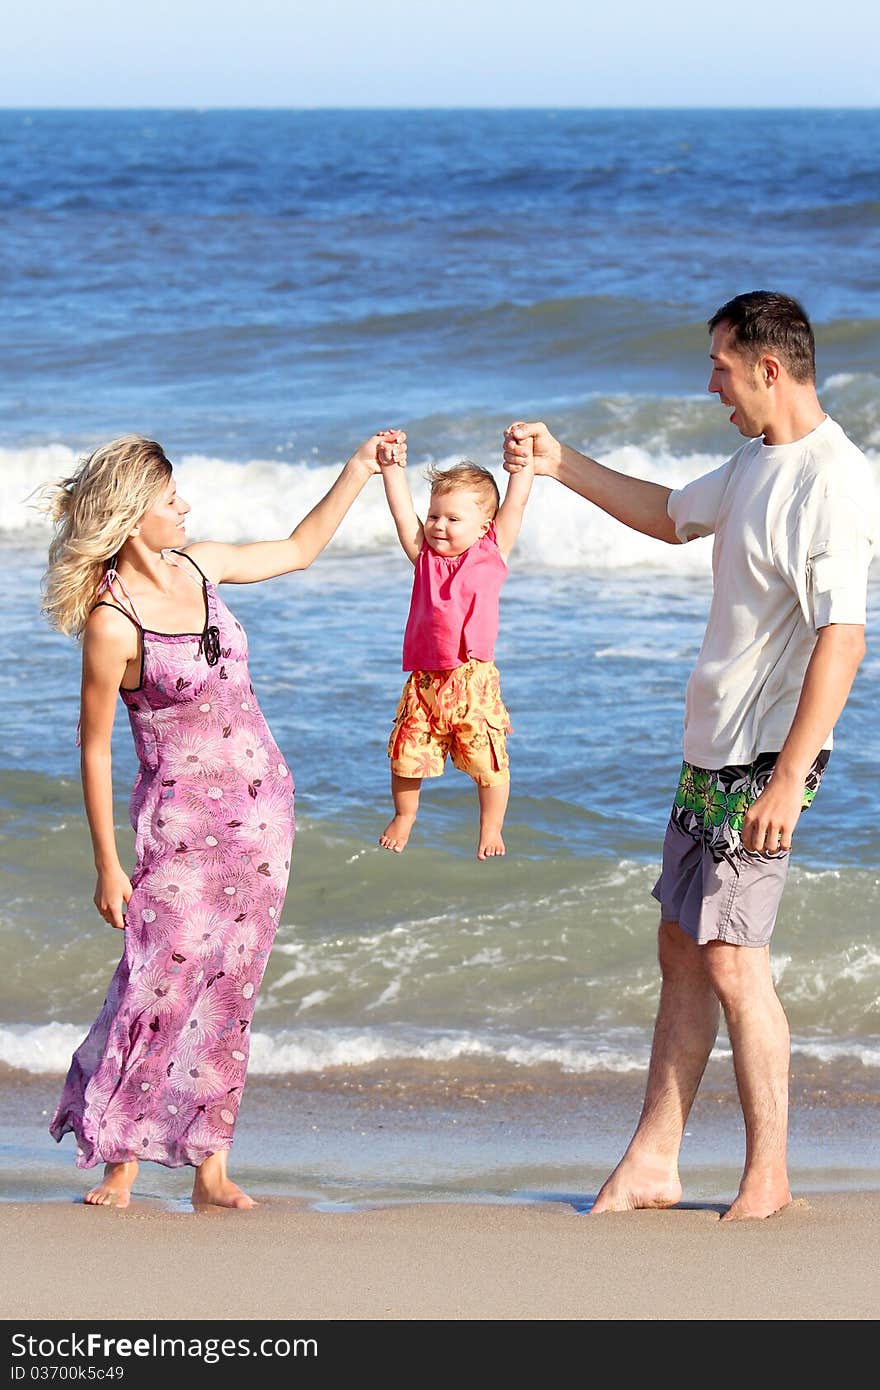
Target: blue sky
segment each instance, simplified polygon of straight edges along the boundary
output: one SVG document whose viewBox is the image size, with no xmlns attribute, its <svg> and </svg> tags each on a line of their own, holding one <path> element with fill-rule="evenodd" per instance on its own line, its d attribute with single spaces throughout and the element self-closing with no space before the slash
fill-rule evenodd
<svg viewBox="0 0 880 1390">
<path fill-rule="evenodd" d="M 0 57 L 0 106 L 284 106 L 878 106 L 879 100 L 880 4 L 875 0 L 835 0 L 821 9 L 809 0 L 532 0 L 146 0 L 5 0 Z"/>
</svg>

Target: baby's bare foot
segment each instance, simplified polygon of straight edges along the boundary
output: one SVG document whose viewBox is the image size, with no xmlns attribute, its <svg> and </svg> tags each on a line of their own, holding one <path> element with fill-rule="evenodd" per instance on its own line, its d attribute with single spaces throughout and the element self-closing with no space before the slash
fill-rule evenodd
<svg viewBox="0 0 880 1390">
<path fill-rule="evenodd" d="M 506 852 L 503 839 L 499 830 L 481 830 L 477 853 L 478 860 L 484 860 L 491 857 L 504 856 Z"/>
<path fill-rule="evenodd" d="M 378 844 L 382 847 L 400 854 L 405 849 L 416 817 L 397 813 L 379 838 Z"/>
<path fill-rule="evenodd" d="M 92 1205 L 105 1205 L 123 1209 L 129 1205 L 131 1189 L 138 1173 L 138 1163 L 134 1161 L 105 1164 L 103 1181 L 85 1194 L 84 1203 Z"/>
</svg>

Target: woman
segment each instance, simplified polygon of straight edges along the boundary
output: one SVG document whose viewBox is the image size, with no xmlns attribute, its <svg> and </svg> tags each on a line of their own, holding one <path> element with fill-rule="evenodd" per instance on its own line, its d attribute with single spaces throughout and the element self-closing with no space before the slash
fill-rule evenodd
<svg viewBox="0 0 880 1390">
<path fill-rule="evenodd" d="M 97 867 L 96 908 L 108 924 L 125 931 L 124 951 L 99 1017 L 74 1057 L 50 1131 L 57 1141 L 70 1130 L 77 1139 L 77 1167 L 105 1162 L 104 1179 L 86 1194 L 86 1203 L 127 1207 L 140 1159 L 196 1168 L 192 1201 L 244 1209 L 256 1205 L 227 1175 L 227 1157 L 246 1074 L 251 1017 L 284 900 L 294 833 L 292 777 L 259 708 L 248 673 L 246 636 L 216 590 L 220 582 L 251 583 L 308 567 L 326 545 L 372 473 L 405 459 L 405 435 L 387 430 L 366 441 L 347 463 L 326 495 L 285 540 L 240 545 L 200 542 L 181 550 L 189 506 L 177 493 L 170 463 L 157 442 L 131 435 L 102 446 L 54 491 L 51 507 L 56 527 L 45 578 L 45 612 L 56 629 L 82 637 L 81 762 L 84 799 Z M 113 825 L 110 742 L 118 693 L 127 707 L 140 766 L 130 801 L 137 862 L 130 879 L 120 862 Z"/>
</svg>

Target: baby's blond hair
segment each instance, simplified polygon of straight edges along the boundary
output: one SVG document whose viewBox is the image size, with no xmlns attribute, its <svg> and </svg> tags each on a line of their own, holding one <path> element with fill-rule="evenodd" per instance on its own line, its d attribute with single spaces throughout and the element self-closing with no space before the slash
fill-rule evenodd
<svg viewBox="0 0 880 1390">
<path fill-rule="evenodd" d="M 475 494 L 488 516 L 492 519 L 496 514 L 500 504 L 500 494 L 493 475 L 487 468 L 466 459 L 455 465 L 441 470 L 431 465 L 426 471 L 425 476 L 430 484 L 432 496 L 440 496 L 456 490 L 466 490 Z"/>
</svg>

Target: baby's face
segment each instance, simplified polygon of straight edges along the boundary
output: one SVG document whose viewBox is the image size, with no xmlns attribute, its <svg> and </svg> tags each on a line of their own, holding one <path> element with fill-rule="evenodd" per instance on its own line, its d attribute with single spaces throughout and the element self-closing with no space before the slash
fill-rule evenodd
<svg viewBox="0 0 880 1390">
<path fill-rule="evenodd" d="M 466 489 L 459 489 L 438 494 L 432 493 L 428 514 L 424 526 L 425 540 L 434 552 L 446 558 L 453 558 L 462 554 L 486 533 L 491 523 L 491 517 L 487 515 L 484 505 L 475 493 Z"/>
</svg>

